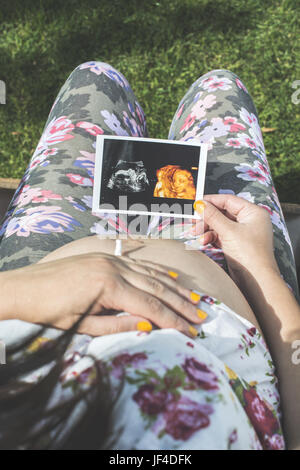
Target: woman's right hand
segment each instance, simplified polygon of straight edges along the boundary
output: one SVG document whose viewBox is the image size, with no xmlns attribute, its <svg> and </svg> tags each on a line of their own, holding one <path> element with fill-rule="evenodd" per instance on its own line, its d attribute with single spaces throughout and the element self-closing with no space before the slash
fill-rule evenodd
<svg viewBox="0 0 300 470">
<path fill-rule="evenodd" d="M 228 194 L 212 194 L 204 196 L 204 209 L 201 201 L 195 203 L 195 210 L 201 214 L 202 212 L 202 221 L 197 221 L 192 233 L 202 235 L 202 241 L 204 245 L 210 243 L 214 246 L 222 249 L 226 258 L 230 274 L 233 279 L 238 285 L 242 274 L 245 270 L 253 275 L 260 269 L 269 268 L 273 269 L 279 273 L 279 269 L 274 255 L 273 234 L 272 222 L 269 214 L 266 209 L 237 196 Z"/>
<path fill-rule="evenodd" d="M 78 332 L 98 336 L 125 331 L 136 330 L 150 331 L 152 327 L 151 323 L 161 328 L 174 328 L 193 338 L 199 333 L 190 323 L 199 324 L 203 321 L 198 315 L 197 305 L 200 297 L 195 294 L 191 296 L 191 291 L 182 286 L 169 274 L 168 270 L 149 262 L 139 262 L 126 256 L 118 257 L 101 253 L 91 253 L 67 257 L 57 260 L 34 264 L 26 267 L 0 273 L 7 288 L 7 296 L 14 300 L 11 306 L 9 318 L 16 318 L 30 322 L 49 325 L 62 329 L 68 329 L 86 312 L 93 302 L 96 301 L 90 313 L 81 323 Z M 125 312 L 131 315 L 115 316 L 119 312 Z"/>
</svg>

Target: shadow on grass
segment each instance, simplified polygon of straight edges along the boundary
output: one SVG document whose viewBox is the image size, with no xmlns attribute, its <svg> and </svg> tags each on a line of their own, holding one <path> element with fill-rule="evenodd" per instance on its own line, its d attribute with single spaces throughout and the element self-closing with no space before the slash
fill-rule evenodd
<svg viewBox="0 0 300 470">
<path fill-rule="evenodd" d="M 7 112 L 10 113 L 10 103 L 14 100 L 14 111 L 23 116 L 25 112 L 30 118 L 31 123 L 38 125 L 46 119 L 54 99 L 67 77 L 76 66 L 85 61 L 98 59 L 117 67 L 113 59 L 120 54 L 130 55 L 139 52 L 151 51 L 155 57 L 155 51 L 167 50 L 176 41 L 203 39 L 208 29 L 212 33 L 219 31 L 241 31 L 246 28 L 255 27 L 255 10 L 246 4 L 237 6 L 220 0 L 189 1 L 169 0 L 161 3 L 136 0 L 126 3 L 121 0 L 110 2 L 110 0 L 89 0 L 88 4 L 80 0 L 46 0 L 37 5 L 36 0 L 11 0 L 0 7 L 0 29 L 3 24 L 14 23 L 21 26 L 20 32 L 15 33 L 16 40 L 22 32 L 23 42 L 13 58 L 8 48 L 1 48 L 0 63 L 1 74 L 7 85 Z M 30 25 L 41 41 L 30 43 Z M 17 121 L 20 116 L 13 116 Z M 148 74 L 145 70 L 145 81 Z"/>
</svg>

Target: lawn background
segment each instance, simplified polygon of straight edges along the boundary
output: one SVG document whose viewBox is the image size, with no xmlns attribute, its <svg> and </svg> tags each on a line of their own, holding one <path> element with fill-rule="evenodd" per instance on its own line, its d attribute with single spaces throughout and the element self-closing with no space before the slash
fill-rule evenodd
<svg viewBox="0 0 300 470">
<path fill-rule="evenodd" d="M 67 77 L 76 66 L 88 60 L 99 60 L 110 63 L 124 74 L 131 84 L 145 112 L 150 138 L 167 138 L 168 130 L 179 101 L 192 83 L 201 75 L 214 68 L 225 68 L 237 73 L 250 91 L 258 111 L 261 126 L 276 129 L 264 135 L 264 141 L 276 188 L 282 202 L 300 202 L 300 153 L 299 126 L 300 104 L 292 104 L 293 82 L 300 79 L 299 42 L 299 12 L 296 0 L 161 0 L 4 0 L 0 2 L 0 79 L 5 81 L 7 89 L 6 105 L 0 105 L 0 177 L 21 178 L 36 147 L 49 112 L 57 93 Z"/>
</svg>

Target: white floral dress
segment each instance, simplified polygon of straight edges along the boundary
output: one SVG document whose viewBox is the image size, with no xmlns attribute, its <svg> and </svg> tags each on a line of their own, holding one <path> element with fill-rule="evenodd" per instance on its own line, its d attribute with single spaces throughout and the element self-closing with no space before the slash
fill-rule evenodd
<svg viewBox="0 0 300 470">
<path fill-rule="evenodd" d="M 95 380 L 95 372 L 90 355 L 107 365 L 110 374 L 112 386 L 118 388 L 120 380 L 124 380 L 124 386 L 113 409 L 112 419 L 115 441 L 112 448 L 121 450 L 148 449 L 284 449 L 285 445 L 280 420 L 280 403 L 273 363 L 267 348 L 260 334 L 252 324 L 238 315 L 224 304 L 202 292 L 197 292 L 202 296 L 198 306 L 209 315 L 201 326 L 195 324 L 200 334 L 194 341 L 174 329 L 157 329 L 149 333 L 128 332 L 93 338 L 86 335 L 76 335 L 65 355 L 65 368 L 51 400 L 52 404 L 57 404 Z M 33 332 L 39 326 L 15 320 L 0 322 L 0 338 L 9 344 Z M 45 333 L 29 346 L 28 353 L 41 348 L 59 334 L 58 330 L 47 329 Z M 27 377 L 27 381 L 36 381 L 49 370 L 44 367 Z M 74 415 L 68 425 L 79 417 Z M 75 413 L 81 413 L 80 406 Z"/>
</svg>

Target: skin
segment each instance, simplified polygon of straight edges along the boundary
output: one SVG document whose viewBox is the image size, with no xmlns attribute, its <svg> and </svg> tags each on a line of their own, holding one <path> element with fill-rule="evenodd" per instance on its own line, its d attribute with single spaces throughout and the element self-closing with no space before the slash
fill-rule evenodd
<svg viewBox="0 0 300 470">
<path fill-rule="evenodd" d="M 293 295 L 281 277 L 274 255 L 272 223 L 266 210 L 239 197 L 226 194 L 205 196 L 204 224 L 195 221 L 194 233 L 203 237 L 203 244 L 212 243 L 223 250 L 229 269 L 230 277 L 215 263 L 203 254 L 185 249 L 181 243 L 169 240 L 135 240 L 123 241 L 126 256 L 118 257 L 113 256 L 114 241 L 88 237 L 70 243 L 49 254 L 37 263 L 20 269 L 0 273 L 0 295 L 3 300 L 0 309 L 0 318 L 18 318 L 32 322 L 50 324 L 63 329 L 70 327 L 96 298 L 96 303 L 89 315 L 82 323 L 80 331 L 97 336 L 121 331 L 136 330 L 141 323 L 147 322 L 160 328 L 175 328 L 187 335 L 193 337 L 191 326 L 202 322 L 197 313 L 197 301 L 191 299 L 191 289 L 198 289 L 216 297 L 255 325 L 263 332 L 276 366 L 282 402 L 283 426 L 288 448 L 299 448 L 300 410 L 296 394 L 300 387 L 300 367 L 292 363 L 292 342 L 300 337 L 300 308 Z M 109 313 L 119 311 L 126 311 L 132 315 L 117 317 Z M 176 280 L 168 274 L 170 270 L 179 273 Z M 199 214 L 204 205 L 200 203 L 196 208 Z"/>
</svg>

